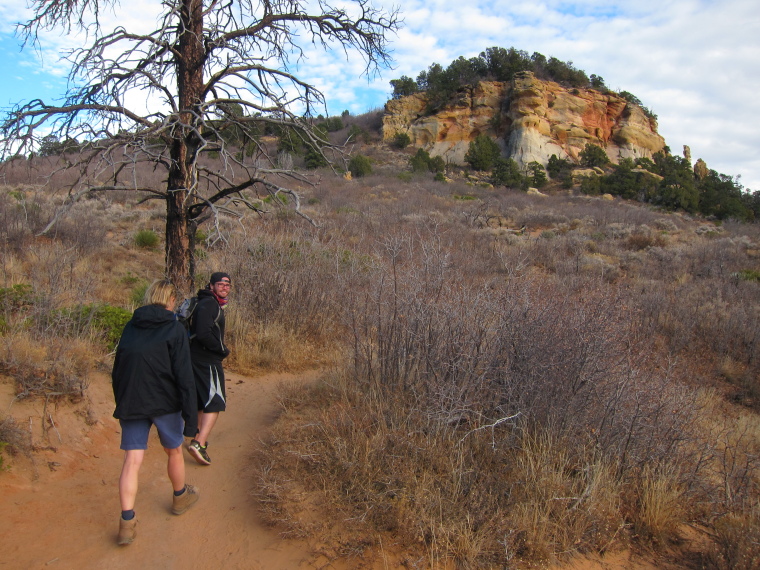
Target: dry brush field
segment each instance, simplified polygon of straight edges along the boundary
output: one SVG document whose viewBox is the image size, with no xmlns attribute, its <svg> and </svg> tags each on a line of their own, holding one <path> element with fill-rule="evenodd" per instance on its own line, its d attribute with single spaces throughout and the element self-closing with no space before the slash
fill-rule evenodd
<svg viewBox="0 0 760 570">
<path fill-rule="evenodd" d="M 429 175 L 399 177 L 397 168 L 374 157 L 376 174 L 351 181 L 325 172 L 319 185 L 301 189 L 316 228 L 284 209 L 262 216 L 223 218 L 218 229 L 202 228 L 208 243 L 199 251 L 199 277 L 221 268 L 234 275 L 234 302 L 229 306 L 230 368 L 240 371 L 324 369 L 322 381 L 310 392 L 282 386 L 279 417 L 256 451 L 258 460 L 248 482 L 264 518 L 286 536 L 318 536 L 333 556 L 370 556 L 379 546 L 398 548 L 407 568 L 499 568 L 563 562 L 573 555 L 634 548 L 681 567 L 754 568 L 760 564 L 759 449 L 760 445 L 760 225 L 710 222 L 622 201 L 579 196 L 563 191 L 541 197 L 457 180 L 438 183 Z M 112 345 L 148 283 L 163 272 L 163 212 L 149 202 L 137 206 L 128 193 L 92 196 L 76 205 L 44 238 L 36 235 L 49 221 L 60 197 L 36 186 L 16 184 L 0 188 L 0 372 L 15 383 L 18 398 L 86 400 L 88 370 L 110 367 Z M 20 423 L 0 409 L 1 458 L 12 465 L 14 453 L 34 453 Z M 685 541 L 694 531 L 705 540 Z"/>
</svg>

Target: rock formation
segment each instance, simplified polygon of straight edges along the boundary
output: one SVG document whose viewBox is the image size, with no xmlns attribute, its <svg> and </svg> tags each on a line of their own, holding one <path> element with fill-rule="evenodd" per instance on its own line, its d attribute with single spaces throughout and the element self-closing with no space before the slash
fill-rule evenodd
<svg viewBox="0 0 760 570">
<path fill-rule="evenodd" d="M 693 168 L 696 176 L 701 180 L 705 178 L 709 173 L 708 167 L 702 158 L 698 159 Z"/>
<path fill-rule="evenodd" d="M 522 166 L 534 160 L 546 165 L 552 154 L 577 162 L 580 153 L 588 142 L 604 148 L 613 163 L 623 158 L 650 157 L 665 147 L 665 141 L 657 132 L 656 121 L 646 115 L 640 107 L 613 93 L 605 93 L 592 89 L 567 89 L 554 82 L 538 80 L 530 71 L 515 74 L 511 82 L 483 82 L 460 89 L 448 105 L 431 113 L 427 112 L 428 100 L 424 92 L 387 102 L 383 119 L 383 138 L 390 141 L 399 131 L 409 134 L 413 146 L 425 148 L 432 156 L 443 156 L 448 162 L 462 164 L 470 142 L 481 134 L 487 134 L 499 143 L 505 156 L 513 158 Z"/>
</svg>

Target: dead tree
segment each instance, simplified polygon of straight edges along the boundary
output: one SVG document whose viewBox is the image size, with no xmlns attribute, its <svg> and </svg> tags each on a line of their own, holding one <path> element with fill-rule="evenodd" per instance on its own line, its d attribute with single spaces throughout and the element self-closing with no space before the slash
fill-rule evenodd
<svg viewBox="0 0 760 570">
<path fill-rule="evenodd" d="M 262 141 L 263 134 L 286 134 L 325 154 L 332 148 L 340 156 L 310 120 L 316 109 L 326 108 L 323 94 L 312 85 L 299 79 L 292 70 L 305 59 L 304 44 L 358 53 L 365 61 L 365 73 L 374 73 L 390 63 L 387 37 L 399 28 L 398 10 L 384 11 L 373 7 L 368 0 L 310 3 L 299 0 L 162 0 L 162 13 L 152 33 L 143 34 L 117 27 L 109 31 L 103 24 L 103 10 L 119 5 L 113 0 L 33 0 L 33 18 L 17 27 L 24 46 L 35 45 L 41 32 L 60 30 L 87 31 L 88 45 L 64 54 L 71 64 L 70 89 L 61 103 L 53 105 L 37 100 L 17 104 L 0 124 L 2 158 L 29 156 L 47 136 L 79 143 L 80 153 L 67 156 L 66 169 L 77 169 L 77 181 L 66 189 L 70 202 L 88 191 L 134 190 L 141 199 L 160 199 L 166 203 L 166 274 L 183 292 L 193 289 L 195 233 L 196 225 L 235 203 L 260 211 L 267 195 L 278 205 L 280 195 L 288 193 L 290 206 L 300 213 L 300 201 L 293 184 L 279 182 L 304 180 L 303 175 L 278 163 L 276 155 Z M 167 172 L 162 188 L 141 187 L 134 174 L 144 162 Z M 204 155 L 218 157 L 213 168 L 200 160 Z"/>
</svg>

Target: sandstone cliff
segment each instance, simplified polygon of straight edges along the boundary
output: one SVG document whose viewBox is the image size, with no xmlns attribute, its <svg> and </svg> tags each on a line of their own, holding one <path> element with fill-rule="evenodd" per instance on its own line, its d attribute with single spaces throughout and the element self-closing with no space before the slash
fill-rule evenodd
<svg viewBox="0 0 760 570">
<path fill-rule="evenodd" d="M 387 102 L 383 119 L 383 137 L 390 141 L 399 131 L 410 135 L 412 145 L 426 149 L 433 156 L 442 156 L 449 162 L 462 164 L 470 142 L 480 134 L 488 134 L 502 146 L 503 154 L 524 165 L 534 160 L 546 165 L 552 154 L 577 162 L 579 154 L 588 142 L 604 148 L 613 163 L 623 158 L 650 157 L 665 147 L 665 141 L 657 132 L 657 121 L 648 117 L 641 108 L 614 94 L 606 94 L 593 89 L 567 89 L 554 82 L 538 80 L 530 71 L 514 75 L 512 82 L 483 82 L 460 90 L 450 104 L 432 114 L 426 112 L 428 100 L 423 92 Z"/>
</svg>

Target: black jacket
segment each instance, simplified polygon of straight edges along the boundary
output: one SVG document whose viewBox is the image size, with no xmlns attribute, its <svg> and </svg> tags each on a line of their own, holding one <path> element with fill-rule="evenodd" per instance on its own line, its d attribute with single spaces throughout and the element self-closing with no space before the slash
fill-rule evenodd
<svg viewBox="0 0 760 570">
<path fill-rule="evenodd" d="M 112 375 L 112 383 L 116 405 L 113 416 L 120 419 L 143 419 L 181 411 L 185 424 L 184 434 L 189 437 L 195 437 L 197 429 L 197 408 L 195 383 L 191 364 L 187 331 L 176 319 L 174 313 L 158 305 L 147 305 L 137 309 L 125 327 L 117 348 Z"/>
<path fill-rule="evenodd" d="M 224 344 L 225 320 L 224 310 L 220 306 L 217 300 L 209 289 L 198 290 L 198 303 L 193 316 L 190 331 L 193 336 L 190 345 L 190 349 L 193 360 L 205 362 L 220 363 L 230 352 Z"/>
</svg>

